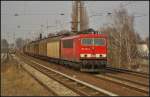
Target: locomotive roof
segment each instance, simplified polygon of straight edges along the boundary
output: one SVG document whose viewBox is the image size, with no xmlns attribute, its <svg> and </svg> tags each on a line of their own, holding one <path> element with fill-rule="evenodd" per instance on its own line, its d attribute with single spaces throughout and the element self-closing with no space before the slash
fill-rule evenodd
<svg viewBox="0 0 150 97">
<path fill-rule="evenodd" d="M 43 40 L 47 41 L 52 40 L 56 40 L 62 38 L 62 40 L 65 39 L 69 39 L 79 37 L 92 36 L 99 36 L 106 37 L 106 34 L 96 34 L 91 33 L 87 34 L 78 34 L 64 35 L 60 35 L 48 37 L 41 39 L 30 42 L 29 44 L 35 43 L 39 43 L 41 41 L 45 41 Z"/>
<path fill-rule="evenodd" d="M 90 37 L 96 36 L 95 37 L 99 36 L 104 37 L 108 36 L 105 34 L 95 34 L 89 33 L 91 34 L 79 34 L 71 36 L 61 38 L 63 39 L 61 40 L 70 39 L 71 39 L 79 37 L 84 37 L 89 36 L 87 37 L 91 36 Z"/>
<path fill-rule="evenodd" d="M 48 37 L 41 39 L 30 42 L 30 43 L 34 43 L 39 42 L 44 40 L 53 39 L 58 39 L 62 37 L 63 36 L 51 36 L 53 37 Z"/>
</svg>

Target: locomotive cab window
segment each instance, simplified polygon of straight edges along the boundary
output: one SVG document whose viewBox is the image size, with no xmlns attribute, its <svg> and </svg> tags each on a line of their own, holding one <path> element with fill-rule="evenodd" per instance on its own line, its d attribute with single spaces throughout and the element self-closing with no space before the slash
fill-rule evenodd
<svg viewBox="0 0 150 97">
<path fill-rule="evenodd" d="M 92 38 L 83 38 L 81 41 L 82 44 L 85 45 L 92 45 L 93 43 L 93 42 Z"/>
<path fill-rule="evenodd" d="M 87 46 L 93 45 L 100 46 L 104 46 L 105 44 L 105 39 L 103 38 L 85 38 L 81 39 L 81 44 Z"/>
<path fill-rule="evenodd" d="M 73 39 L 69 39 L 67 40 L 63 40 L 63 48 L 73 48 Z"/>
<path fill-rule="evenodd" d="M 94 38 L 94 45 L 99 46 L 104 46 L 105 44 L 105 39 L 103 38 Z"/>
</svg>

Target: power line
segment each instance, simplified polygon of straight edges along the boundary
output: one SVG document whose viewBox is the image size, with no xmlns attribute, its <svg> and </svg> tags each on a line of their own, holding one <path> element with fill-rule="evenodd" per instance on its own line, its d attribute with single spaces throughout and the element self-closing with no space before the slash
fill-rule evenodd
<svg viewBox="0 0 150 97">
<path fill-rule="evenodd" d="M 123 7 L 129 6 L 133 6 L 137 7 L 135 6 L 141 7 L 139 6 L 144 6 L 146 4 L 136 4 L 136 1 L 130 1 L 126 4 L 123 4 L 123 2 L 119 4 L 122 5 L 123 5 Z M 137 0 L 137 2 L 138 2 L 138 1 Z"/>
<path fill-rule="evenodd" d="M 137 15 L 133 17 L 136 17 L 134 18 L 139 17 L 144 17 L 148 15 Z"/>
<path fill-rule="evenodd" d="M 17 15 L 57 15 L 59 14 L 47 13 L 27 13 L 23 14 L 25 13 L 21 13 Z M 8 15 L 13 16 L 18 14 L 11 14 L 3 13 L 0 15 Z M 62 14 L 62 13 L 61 12 L 61 14 Z"/>
</svg>

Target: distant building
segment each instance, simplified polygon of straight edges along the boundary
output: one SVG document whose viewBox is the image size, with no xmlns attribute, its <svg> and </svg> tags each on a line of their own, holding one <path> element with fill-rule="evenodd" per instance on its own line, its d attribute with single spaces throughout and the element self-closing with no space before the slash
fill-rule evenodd
<svg viewBox="0 0 150 97">
<path fill-rule="evenodd" d="M 149 49 L 146 43 L 144 42 L 142 42 L 137 45 L 138 52 L 141 57 L 149 57 Z"/>
</svg>

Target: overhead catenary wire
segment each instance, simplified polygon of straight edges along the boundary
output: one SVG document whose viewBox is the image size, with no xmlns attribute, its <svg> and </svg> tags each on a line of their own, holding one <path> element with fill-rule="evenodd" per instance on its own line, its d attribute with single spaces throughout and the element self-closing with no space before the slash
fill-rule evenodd
<svg viewBox="0 0 150 97">
<path fill-rule="evenodd" d="M 29 16 L 27 15 L 32 16 L 33 15 L 34 16 L 38 16 L 38 15 L 42 16 L 51 15 L 56 15 L 56 13 L 49 13 L 49 9 L 48 11 L 47 9 L 42 11 L 43 13 L 38 12 L 38 9 L 36 13 L 36 11 L 31 9 L 33 12 L 32 14 L 32 12 L 28 12 L 27 7 L 26 9 L 27 5 L 27 2 L 22 2 L 20 3 L 16 3 L 19 4 L 23 3 L 23 7 L 22 11 L 17 13 L 18 15 L 23 16 L 24 15 L 25 16 Z M 145 4 L 146 3 L 142 4 L 144 3 L 140 4 L 142 5 L 138 4 L 134 4 L 136 3 L 132 1 L 128 1 L 127 3 L 126 1 L 124 5 L 127 7 L 130 6 L 134 6 L 132 7 L 136 6 L 134 7 L 138 6 L 144 6 Z M 6 4 L 5 5 L 6 9 L 5 7 L 5 13 L 0 14 L 3 15 L 7 15 L 14 16 L 15 13 L 7 13 L 7 9 L 9 12 L 9 9 L 7 7 L 7 2 L 5 2 Z M 138 18 L 148 16 L 146 15 L 141 15 L 137 14 L 139 15 L 135 14 L 135 18 Z M 12 25 L 10 24 L 6 24 L 6 28 L 5 26 L 6 30 L 8 29 L 8 25 Z M 107 12 L 106 9 L 105 11 L 99 11 L 104 13 Z M 101 15 L 95 14 L 92 16 L 99 16 Z M 35 26 L 33 25 L 32 25 L 27 24 L 27 25 L 24 26 Z M 51 28 L 55 28 L 55 26 L 50 26 Z M 92 5 L 86 5 L 88 7 Z M 71 24 L 69 22 L 65 24 Z M 37 24 L 37 25 L 41 25 L 42 24 Z M 22 31 L 20 30 L 22 29 L 18 30 L 18 31 Z M 36 26 L 36 24 L 34 25 Z M 94 5 L 93 6 L 94 8 Z"/>
</svg>

